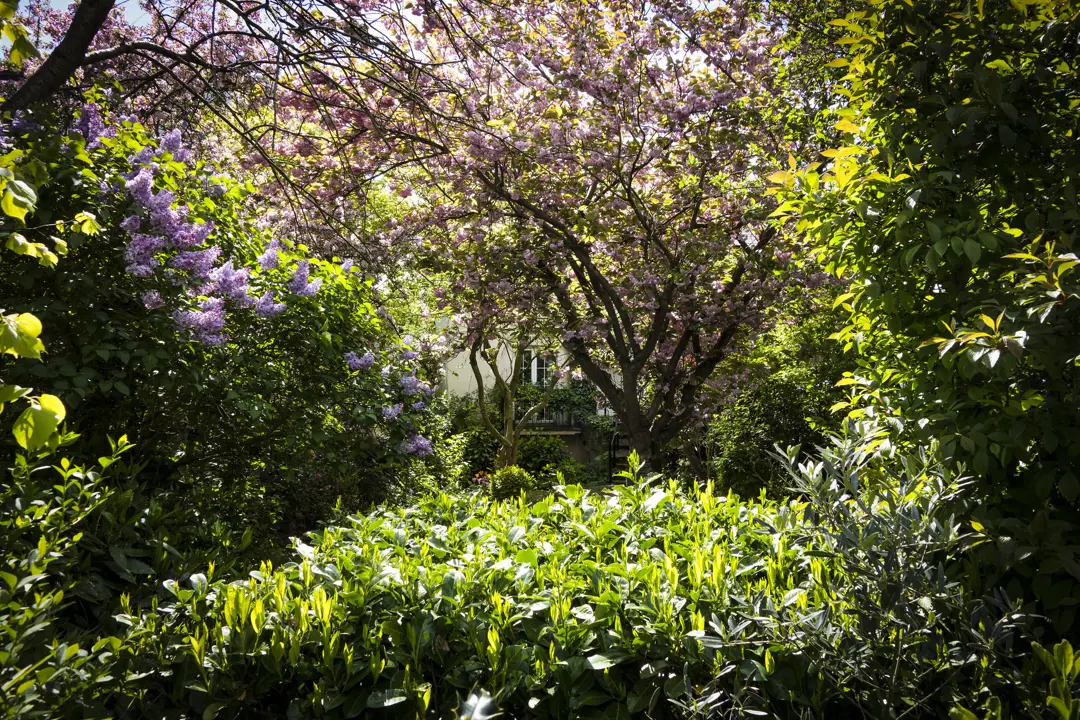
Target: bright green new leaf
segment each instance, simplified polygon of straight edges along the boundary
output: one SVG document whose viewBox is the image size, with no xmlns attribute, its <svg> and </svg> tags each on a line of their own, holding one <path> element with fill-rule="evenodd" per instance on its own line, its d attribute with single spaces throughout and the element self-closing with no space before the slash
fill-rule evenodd
<svg viewBox="0 0 1080 720">
<path fill-rule="evenodd" d="M 29 451 L 35 450 L 46 444 L 66 415 L 66 410 L 59 398 L 53 395 L 45 394 L 30 400 L 30 407 L 26 408 L 16 421 L 12 430 L 15 437 L 20 446 Z"/>
<path fill-rule="evenodd" d="M 17 357 L 38 358 L 45 348 L 39 338 L 42 328 L 41 324 L 37 317 L 29 313 L 4 315 L 2 328 L 0 332 L 0 354 L 10 354 Z"/>
</svg>

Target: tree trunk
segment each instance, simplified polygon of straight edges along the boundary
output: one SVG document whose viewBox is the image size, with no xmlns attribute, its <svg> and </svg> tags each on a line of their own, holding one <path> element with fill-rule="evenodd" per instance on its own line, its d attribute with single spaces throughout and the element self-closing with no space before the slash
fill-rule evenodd
<svg viewBox="0 0 1080 720">
<path fill-rule="evenodd" d="M 706 459 L 701 456 L 698 447 L 689 447 L 687 450 L 687 456 L 693 473 L 697 482 L 703 486 L 709 480 L 709 468 Z"/>
<path fill-rule="evenodd" d="M 659 446 L 648 428 L 629 430 L 628 434 L 631 442 L 631 449 L 636 451 L 644 465 L 642 470 L 644 474 L 663 472 L 664 464 L 663 448 Z"/>
<path fill-rule="evenodd" d="M 503 441 L 496 458 L 497 468 L 508 467 L 516 464 L 516 459 L 518 440 L 515 418 L 516 406 L 514 397 L 511 389 L 505 389 L 504 392 L 502 413 L 503 417 Z"/>
<path fill-rule="evenodd" d="M 82 64 L 92 42 L 115 4 L 115 0 L 82 0 L 75 12 L 70 26 L 61 41 L 37 70 L 0 106 L 0 110 L 11 112 L 25 109 L 37 102 L 47 99 L 62 87 Z"/>
</svg>

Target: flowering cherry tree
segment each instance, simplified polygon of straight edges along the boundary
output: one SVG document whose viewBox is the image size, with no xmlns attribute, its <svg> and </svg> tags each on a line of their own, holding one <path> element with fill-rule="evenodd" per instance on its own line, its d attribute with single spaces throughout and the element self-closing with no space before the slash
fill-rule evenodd
<svg viewBox="0 0 1080 720">
<path fill-rule="evenodd" d="M 319 211 L 345 219 L 374 185 L 395 191 L 410 211 L 385 223 L 376 238 L 361 238 L 363 260 L 385 266 L 408 261 L 452 274 L 448 296 L 480 290 L 560 329 L 559 339 L 583 372 L 603 392 L 635 446 L 647 457 L 655 456 L 697 418 L 699 393 L 734 342 L 761 327 L 781 289 L 788 254 L 777 234 L 765 228 L 764 179 L 788 147 L 773 131 L 780 91 L 774 84 L 775 27 L 755 21 L 744 2 L 606 0 L 594 3 L 529 1 L 503 5 L 476 0 L 413 3 L 373 0 L 328 4 L 302 0 L 275 0 L 252 9 L 226 1 L 220 3 L 233 35 L 251 44 L 248 66 L 274 95 L 272 112 L 251 112 L 246 126 L 266 128 L 258 138 L 247 132 L 254 160 L 294 179 Z M 209 54 L 168 59 L 195 70 Z M 186 47 L 193 52 L 206 48 L 196 27 Z M 300 295 L 313 290 L 301 270 L 294 284 Z"/>
<path fill-rule="evenodd" d="M 409 214 L 386 227 L 381 240 L 389 252 L 443 271 L 452 278 L 443 296 L 484 296 L 555 327 L 572 360 L 605 396 L 641 454 L 653 458 L 696 418 L 698 393 L 737 339 L 765 323 L 789 257 L 762 221 L 770 209 L 759 197 L 771 162 L 784 148 L 760 120 L 772 111 L 770 35 L 737 4 L 717 5 L 679 0 L 663 2 L 524 2 L 507 7 L 467 1 L 417 5 L 410 20 L 396 14 L 396 45 L 410 50 L 419 70 L 403 92 L 401 76 L 370 65 L 360 74 L 326 66 L 320 83 L 295 101 L 334 108 L 337 133 L 349 127 L 369 166 L 389 173 L 389 182 L 412 204 Z M 327 38 L 352 22 L 343 10 L 317 25 Z"/>
</svg>

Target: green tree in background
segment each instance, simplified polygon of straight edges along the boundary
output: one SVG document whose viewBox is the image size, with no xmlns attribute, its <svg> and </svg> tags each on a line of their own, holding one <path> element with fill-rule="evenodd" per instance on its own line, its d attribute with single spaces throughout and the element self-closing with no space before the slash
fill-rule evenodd
<svg viewBox="0 0 1080 720">
<path fill-rule="evenodd" d="M 1080 214 L 1077 201 L 1080 86 L 1076 64 L 1077 6 L 1054 0 L 956 3 L 889 0 L 831 23 L 844 30 L 848 55 L 829 63 L 843 75 L 835 90 L 845 100 L 830 112 L 834 146 L 805 171 L 774 173 L 783 202 L 775 215 L 793 218 L 831 272 L 851 280 L 851 289 L 838 300 L 851 316 L 839 339 L 860 357 L 859 368 L 841 381 L 852 390 L 846 407 L 853 416 L 876 416 L 893 426 L 898 436 L 922 443 L 938 437 L 945 456 L 980 478 L 981 503 L 971 524 L 985 535 L 966 576 L 985 587 L 1005 583 L 1010 595 L 1038 598 L 1063 631 L 1071 625 L 1080 593 L 1078 556 L 1080 427 L 1078 306 L 1073 272 Z"/>
</svg>

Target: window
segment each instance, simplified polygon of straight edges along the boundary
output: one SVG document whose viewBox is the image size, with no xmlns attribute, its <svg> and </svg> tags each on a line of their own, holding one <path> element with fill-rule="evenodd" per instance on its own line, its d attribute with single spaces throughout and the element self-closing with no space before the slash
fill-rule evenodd
<svg viewBox="0 0 1080 720">
<path fill-rule="evenodd" d="M 553 366 L 550 355 L 537 353 L 527 349 L 522 359 L 522 380 L 524 385 L 532 385 L 545 388 L 551 379 L 553 371 Z M 548 424 L 556 422 L 556 414 L 550 407 L 546 406 L 530 418 L 530 422 Z M 519 408 L 517 412 L 524 412 L 524 408 Z"/>
<path fill-rule="evenodd" d="M 522 365 L 523 383 L 545 387 L 551 378 L 551 374 L 553 370 L 549 355 L 535 353 L 530 350 L 526 350 L 523 359 Z"/>
</svg>

